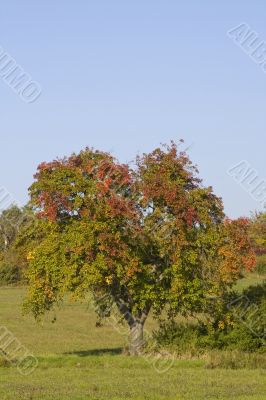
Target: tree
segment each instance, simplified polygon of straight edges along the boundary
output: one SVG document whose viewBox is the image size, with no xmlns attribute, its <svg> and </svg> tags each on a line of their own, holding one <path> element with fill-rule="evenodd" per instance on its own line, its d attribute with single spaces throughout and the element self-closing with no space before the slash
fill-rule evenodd
<svg viewBox="0 0 266 400">
<path fill-rule="evenodd" d="M 24 217 L 22 209 L 21 209 L 15 205 L 13 205 L 7 209 L 2 212 L 0 216 L 0 251 L 3 251 L 9 248 L 12 243 L 15 240 L 20 223 L 23 222 Z"/>
<path fill-rule="evenodd" d="M 0 281 L 4 283 L 13 283 L 22 279 L 22 273 L 27 264 L 26 256 L 21 247 L 16 247 L 17 240 L 21 232 L 27 228 L 27 233 L 30 221 L 35 218 L 31 211 L 26 207 L 20 208 L 15 205 L 13 205 L 2 212 L 0 216 Z"/>
<path fill-rule="evenodd" d="M 137 158 L 135 169 L 130 169 L 128 165 L 118 163 L 110 154 L 87 148 L 78 154 L 39 165 L 34 182 L 30 188 L 31 205 L 43 223 L 44 238 L 30 255 L 30 265 L 28 276 L 30 286 L 25 305 L 37 318 L 50 309 L 69 291 L 77 298 L 83 298 L 88 291 L 93 292 L 96 302 L 101 300 L 101 310 L 107 309 L 110 297 L 105 304 L 102 300 L 106 294 L 110 295 L 130 329 L 130 354 L 139 354 L 143 343 L 143 327 L 151 309 L 157 317 L 165 308 L 169 316 L 202 311 L 211 297 L 221 295 L 240 275 L 244 268 L 252 269 L 254 261 L 249 240 L 246 234 L 248 224 L 247 220 L 230 221 L 225 218 L 221 199 L 215 196 L 211 187 L 204 188 L 197 176 L 197 170 L 184 152 L 178 150 L 178 146 L 172 143 L 164 148 L 157 148 L 151 153 Z"/>
<path fill-rule="evenodd" d="M 261 212 L 259 213 L 255 213 L 252 218 L 251 220 L 250 231 L 250 235 L 255 247 L 256 254 L 260 255 L 265 254 L 266 254 L 266 213 Z"/>
<path fill-rule="evenodd" d="M 266 213 L 261 211 L 260 213 L 256 213 L 252 216 L 251 221 L 249 232 L 253 245 L 256 254 L 257 262 L 256 271 L 261 274 L 266 274 Z"/>
</svg>

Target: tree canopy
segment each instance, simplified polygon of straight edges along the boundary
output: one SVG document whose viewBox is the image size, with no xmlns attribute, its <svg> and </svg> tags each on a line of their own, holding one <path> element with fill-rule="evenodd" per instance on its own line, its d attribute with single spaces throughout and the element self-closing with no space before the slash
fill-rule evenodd
<svg viewBox="0 0 266 400">
<path fill-rule="evenodd" d="M 196 169 L 185 152 L 180 151 L 178 145 L 173 143 L 137 157 L 134 167 L 120 163 L 109 154 L 89 148 L 65 158 L 39 164 L 34 183 L 30 186 L 31 206 L 40 219 L 37 229 L 41 238 L 28 256 L 30 264 L 28 275 L 30 286 L 25 305 L 37 318 L 50 309 L 70 291 L 75 298 L 83 298 L 88 292 L 92 292 L 96 302 L 108 293 L 130 328 L 132 354 L 139 353 L 142 344 L 143 326 L 151 309 L 157 317 L 164 310 L 171 316 L 203 311 L 210 298 L 221 296 L 241 275 L 244 270 L 251 270 L 254 266 L 254 257 L 247 233 L 248 221 L 244 218 L 232 221 L 225 217 L 221 199 L 214 194 L 212 188 L 203 186 Z"/>
</svg>

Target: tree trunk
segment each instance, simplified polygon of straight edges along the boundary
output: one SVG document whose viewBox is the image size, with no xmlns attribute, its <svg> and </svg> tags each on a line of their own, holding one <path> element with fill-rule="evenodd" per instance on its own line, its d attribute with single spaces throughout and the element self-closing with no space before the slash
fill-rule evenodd
<svg viewBox="0 0 266 400">
<path fill-rule="evenodd" d="M 128 305 L 124 302 L 117 296 L 113 295 L 116 304 L 121 314 L 127 323 L 130 329 L 129 342 L 129 351 L 131 355 L 138 355 L 142 352 L 144 345 L 144 341 L 143 328 L 151 308 L 151 306 L 148 302 L 142 310 L 138 309 L 135 316 L 132 313 L 132 311 Z"/>
<path fill-rule="evenodd" d="M 130 327 L 129 347 L 129 351 L 131 355 L 139 355 L 142 351 L 144 343 L 143 330 L 143 323 L 142 323 L 138 321 L 134 321 Z"/>
</svg>

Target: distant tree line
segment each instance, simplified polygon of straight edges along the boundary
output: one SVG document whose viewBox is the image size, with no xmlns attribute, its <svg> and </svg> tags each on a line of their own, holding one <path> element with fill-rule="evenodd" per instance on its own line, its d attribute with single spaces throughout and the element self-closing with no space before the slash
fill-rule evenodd
<svg viewBox="0 0 266 400">
<path fill-rule="evenodd" d="M 33 243 L 31 232 L 35 225 L 37 220 L 32 210 L 27 206 L 20 208 L 15 205 L 13 205 L 2 212 L 0 216 L 0 284 L 4 285 L 9 284 L 17 284 L 26 283 L 25 272 L 28 266 L 28 253 Z"/>
</svg>

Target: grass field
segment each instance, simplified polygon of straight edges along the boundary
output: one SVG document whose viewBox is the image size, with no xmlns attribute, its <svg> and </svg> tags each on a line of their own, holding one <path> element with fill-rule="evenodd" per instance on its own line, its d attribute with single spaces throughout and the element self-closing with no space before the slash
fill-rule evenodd
<svg viewBox="0 0 266 400">
<path fill-rule="evenodd" d="M 57 321 L 53 323 L 54 314 L 49 315 L 41 325 L 37 325 L 31 317 L 25 317 L 21 315 L 21 302 L 26 291 L 22 288 L 0 288 L 0 311 L 1 325 L 6 327 L 39 359 L 39 367 L 29 376 L 21 376 L 16 367 L 2 364 L 0 368 L 0 400 L 38 399 L 67 400 L 99 399 L 104 400 L 110 399 L 114 400 L 131 399 L 204 400 L 209 399 L 266 400 L 266 369 L 207 369 L 205 360 L 175 360 L 172 366 L 167 372 L 159 374 L 154 368 L 151 361 L 141 357 L 130 357 L 122 353 L 126 342 L 126 337 L 120 334 L 111 326 L 95 327 L 96 318 L 92 311 L 88 310 L 88 306 L 69 302 L 57 313 Z M 149 321 L 147 330 L 152 330 L 154 323 Z"/>
<path fill-rule="evenodd" d="M 250 286 L 256 285 L 261 283 L 261 282 L 266 280 L 266 276 L 264 275 L 260 275 L 256 273 L 249 273 L 242 279 L 240 279 L 237 283 L 235 287 L 236 290 L 240 292 Z"/>
</svg>

